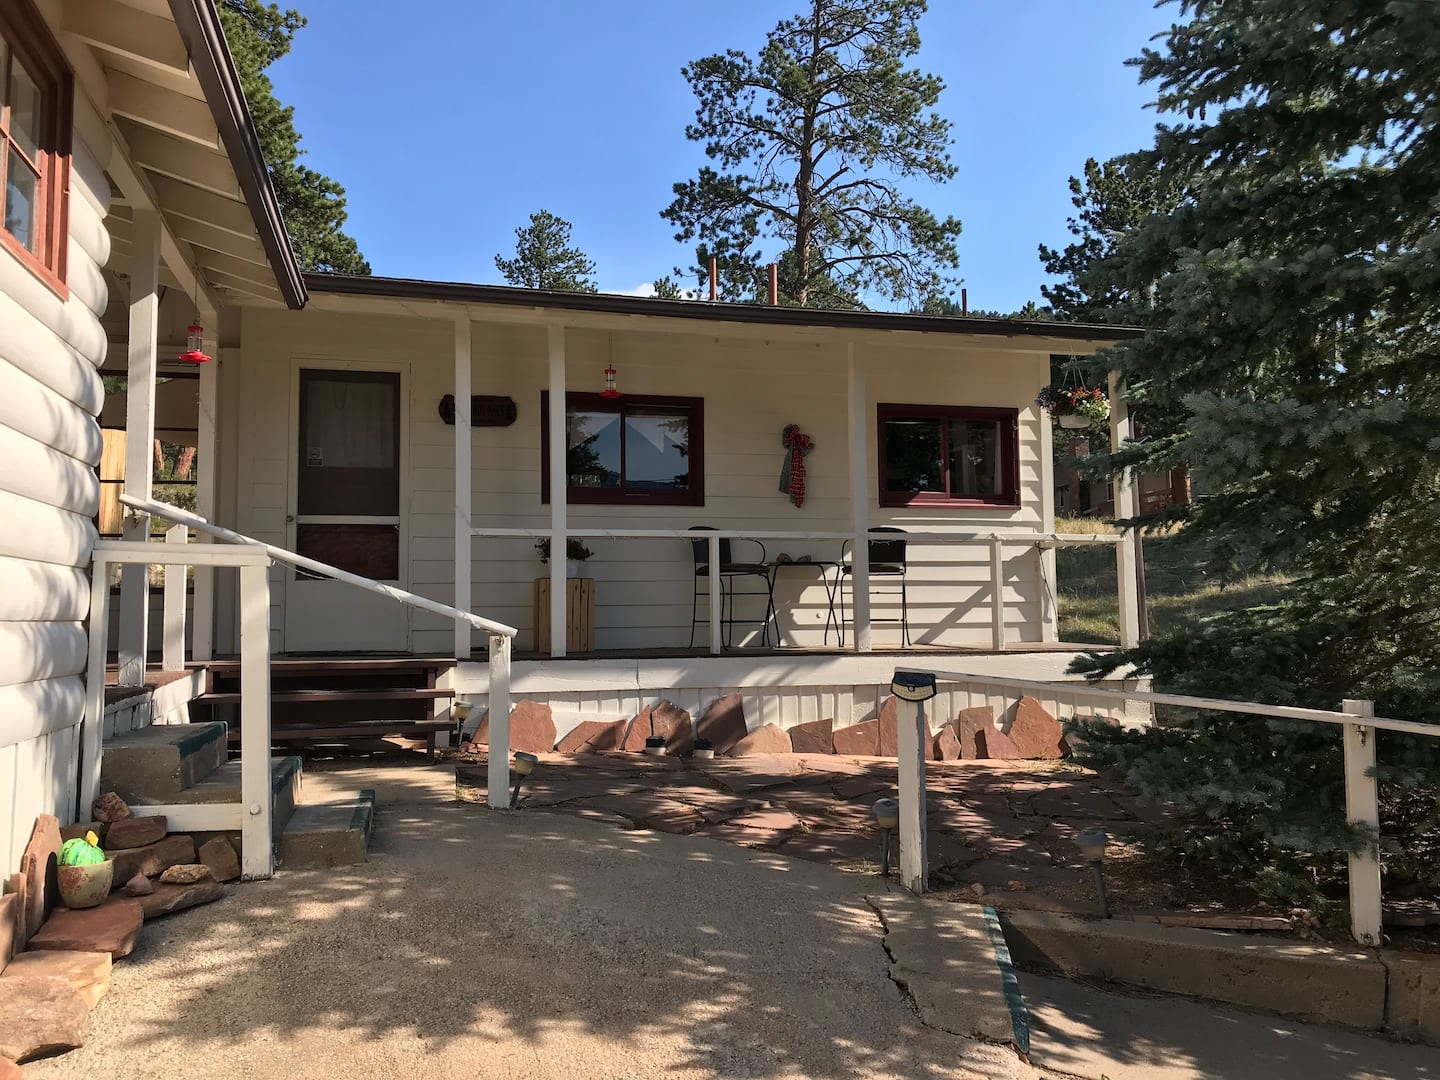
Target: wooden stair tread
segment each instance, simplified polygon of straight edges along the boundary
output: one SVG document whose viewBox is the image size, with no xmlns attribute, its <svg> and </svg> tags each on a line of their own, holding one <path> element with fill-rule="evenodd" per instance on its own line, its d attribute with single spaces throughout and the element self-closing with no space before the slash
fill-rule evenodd
<svg viewBox="0 0 1440 1080">
<path fill-rule="evenodd" d="M 429 700 L 454 697 L 455 690 L 447 688 L 389 688 L 369 689 L 357 688 L 337 690 L 322 689 L 280 690 L 272 691 L 270 696 L 272 704 L 361 701 Z M 198 704 L 226 704 L 237 703 L 242 700 L 242 692 L 206 692 L 193 700 Z"/>
<path fill-rule="evenodd" d="M 454 731 L 455 722 L 447 720 L 376 720 L 361 721 L 349 720 L 332 724 L 312 723 L 272 724 L 271 740 L 300 739 L 310 738 L 321 739 L 347 735 L 404 734 L 415 732 L 431 732 Z"/>
<path fill-rule="evenodd" d="M 272 672 L 285 675 L 316 674 L 365 674 L 402 671 L 419 672 L 438 670 L 455 666 L 457 662 L 453 657 L 436 656 L 432 657 L 348 657 L 303 657 L 271 656 L 270 663 Z M 223 678 L 239 674 L 240 667 L 239 658 L 226 658 L 197 663 Z"/>
</svg>

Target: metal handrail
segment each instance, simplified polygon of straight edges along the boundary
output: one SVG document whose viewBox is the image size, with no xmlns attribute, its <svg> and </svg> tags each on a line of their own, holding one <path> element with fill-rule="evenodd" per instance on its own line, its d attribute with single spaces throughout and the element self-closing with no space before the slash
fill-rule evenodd
<svg viewBox="0 0 1440 1080">
<path fill-rule="evenodd" d="M 690 529 L 614 529 L 566 527 L 565 534 L 570 537 L 589 539 L 745 539 L 754 537 L 797 541 L 854 539 L 852 531 L 828 530 L 802 531 L 764 528 L 728 529 L 707 529 L 701 533 Z M 902 539 L 913 542 L 987 543 L 994 542 L 1047 546 L 1117 545 L 1125 540 L 1122 534 L 1077 534 L 1026 532 L 952 532 L 907 530 L 902 535 L 892 532 L 871 530 L 866 534 L 873 539 Z M 477 526 L 470 529 L 472 536 L 490 538 L 548 538 L 552 534 L 550 528 L 493 527 Z"/>
<path fill-rule="evenodd" d="M 136 510 L 189 526 L 228 543 L 260 546 L 273 559 L 385 596 L 400 603 L 436 614 L 451 620 L 462 620 L 479 629 L 513 639 L 519 635 L 516 628 L 341 569 L 244 535 L 214 524 L 196 514 L 163 502 L 122 494 L 118 501 Z"/>
</svg>

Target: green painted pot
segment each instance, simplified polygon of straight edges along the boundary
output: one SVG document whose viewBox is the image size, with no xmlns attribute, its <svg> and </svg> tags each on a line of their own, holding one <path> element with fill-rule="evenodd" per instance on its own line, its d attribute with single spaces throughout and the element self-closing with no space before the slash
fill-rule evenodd
<svg viewBox="0 0 1440 1080">
<path fill-rule="evenodd" d="M 99 905 L 108 897 L 113 883 L 114 859 L 107 858 L 103 862 L 78 865 L 62 865 L 57 867 L 58 886 L 62 901 L 68 908 L 75 909 L 91 908 Z"/>
</svg>

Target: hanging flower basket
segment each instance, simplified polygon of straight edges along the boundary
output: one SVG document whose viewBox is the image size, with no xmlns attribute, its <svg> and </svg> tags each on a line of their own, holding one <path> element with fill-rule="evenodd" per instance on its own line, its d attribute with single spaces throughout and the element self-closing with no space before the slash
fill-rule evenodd
<svg viewBox="0 0 1440 1080">
<path fill-rule="evenodd" d="M 1083 387 L 1067 388 L 1050 385 L 1044 388 L 1036 399 L 1037 403 L 1054 417 L 1062 428 L 1072 430 L 1083 430 L 1104 422 L 1110 417 L 1110 405 L 1106 393 L 1098 388 L 1091 389 Z"/>
</svg>

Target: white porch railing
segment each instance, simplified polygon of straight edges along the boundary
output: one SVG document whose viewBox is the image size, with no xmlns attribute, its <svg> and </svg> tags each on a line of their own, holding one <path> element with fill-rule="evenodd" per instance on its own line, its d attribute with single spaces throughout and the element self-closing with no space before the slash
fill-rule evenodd
<svg viewBox="0 0 1440 1080">
<path fill-rule="evenodd" d="M 241 740 L 243 806 L 225 805 L 136 808 L 139 813 L 167 814 L 178 827 L 200 831 L 240 828 L 246 845 L 242 870 L 245 877 L 268 877 L 273 870 L 270 812 L 269 563 L 283 562 L 479 629 L 489 633 L 490 714 L 489 801 L 493 808 L 507 809 L 509 772 L 510 661 L 515 628 L 254 539 L 212 523 L 201 516 L 163 502 L 122 494 L 119 501 L 140 513 L 172 521 L 164 544 L 136 542 L 98 544 L 95 550 L 83 784 L 87 807 L 98 793 L 103 720 L 109 596 L 108 565 L 164 565 L 167 569 L 164 593 L 162 658 L 165 670 L 184 670 L 185 568 L 240 566 Z M 186 545 L 188 527 L 223 541 L 228 546 Z M 145 656 L 145 642 L 129 642 L 130 650 Z"/>
<path fill-rule="evenodd" d="M 1440 738 L 1440 727 L 1421 722 L 1375 717 L 1371 701 L 1346 699 L 1339 710 L 1320 710 L 1144 691 L 1085 687 L 1085 697 L 1159 705 L 1337 725 L 1341 727 L 1348 819 L 1377 833 L 1379 826 L 1377 782 L 1373 774 L 1376 762 L 1375 732 L 1383 730 Z M 897 735 L 901 805 L 901 880 L 914 892 L 926 889 L 924 749 L 928 734 L 922 703 L 900 699 Z M 1361 945 L 1378 946 L 1382 941 L 1381 868 L 1374 848 L 1350 854 L 1348 872 L 1352 935 Z M 937 682 L 995 687 L 1033 694 L 1054 694 L 1058 684 L 925 668 L 896 667 L 896 676 L 915 675 L 933 678 Z M 1079 692 L 1073 684 L 1063 684 L 1066 692 Z"/>
<path fill-rule="evenodd" d="M 567 539 L 675 539 L 708 542 L 709 594 L 709 651 L 713 656 L 722 653 L 722 591 L 720 587 L 720 544 L 722 540 L 854 541 L 849 531 L 757 529 L 628 529 L 568 528 L 559 535 L 549 529 L 525 528 L 472 527 L 472 538 L 548 538 L 551 552 L 564 551 Z M 1002 651 L 1006 645 L 1004 583 L 1006 548 L 1023 547 L 1040 552 L 1062 547 L 1111 546 L 1115 549 L 1118 575 L 1126 574 L 1126 537 L 1122 534 L 1074 534 L 1027 532 L 974 532 L 907 530 L 900 532 L 871 529 L 867 535 L 873 541 L 987 546 L 989 562 L 991 648 Z M 1045 563 L 1041 560 L 1041 626 L 1055 625 L 1054 583 L 1045 579 Z M 855 596 L 868 595 L 869 582 L 868 559 L 856 559 L 851 567 Z M 858 625 L 853 641 L 856 652 L 867 651 L 868 634 L 861 635 Z M 558 644 L 564 645 L 563 607 L 552 618 L 551 627 L 560 626 Z M 1138 644 L 1122 632 L 1122 646 Z M 563 657 L 563 651 L 557 652 L 552 641 L 550 654 Z M 551 603 L 556 604 L 556 587 L 552 585 Z M 857 623 L 869 614 L 862 616 L 857 603 Z M 557 593 L 563 605 L 564 589 Z M 1121 618 L 1122 629 L 1131 621 Z"/>
</svg>

